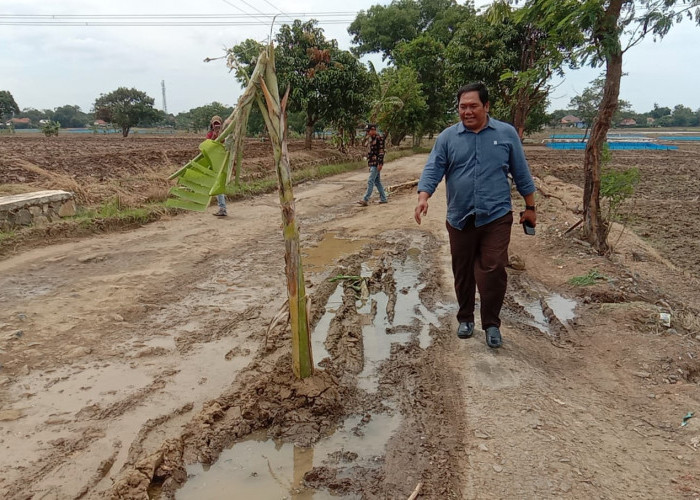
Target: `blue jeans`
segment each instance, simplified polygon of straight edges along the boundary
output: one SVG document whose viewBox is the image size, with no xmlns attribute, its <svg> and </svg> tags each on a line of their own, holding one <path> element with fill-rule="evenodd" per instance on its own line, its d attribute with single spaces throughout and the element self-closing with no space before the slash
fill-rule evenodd
<svg viewBox="0 0 700 500">
<path fill-rule="evenodd" d="M 388 201 L 380 178 L 380 172 L 377 166 L 369 166 L 370 170 L 368 180 L 368 187 L 363 199 L 368 202 L 372 194 L 375 185 L 380 197 L 380 201 L 384 202 Z"/>
<path fill-rule="evenodd" d="M 217 203 L 219 208 L 224 210 L 225 212 L 226 210 L 226 208 L 225 195 L 221 194 L 219 195 L 217 195 Z"/>
</svg>

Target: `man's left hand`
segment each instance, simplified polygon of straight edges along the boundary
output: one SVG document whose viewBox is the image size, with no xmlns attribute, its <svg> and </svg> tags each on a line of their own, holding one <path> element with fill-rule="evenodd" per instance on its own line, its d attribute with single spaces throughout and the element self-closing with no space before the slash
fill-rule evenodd
<svg viewBox="0 0 700 500">
<path fill-rule="evenodd" d="M 526 221 L 533 227 L 537 226 L 536 225 L 536 220 L 537 218 L 536 211 L 532 210 L 525 210 L 522 214 L 520 218 L 519 223 L 521 224 Z"/>
<path fill-rule="evenodd" d="M 377 167 L 378 171 L 381 171 L 383 166 L 383 164 L 379 164 Z"/>
</svg>

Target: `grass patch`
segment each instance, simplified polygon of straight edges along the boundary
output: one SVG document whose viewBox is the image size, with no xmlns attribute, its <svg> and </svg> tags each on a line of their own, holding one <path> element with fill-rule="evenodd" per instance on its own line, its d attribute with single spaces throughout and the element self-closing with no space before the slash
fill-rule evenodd
<svg viewBox="0 0 700 500">
<path fill-rule="evenodd" d="M 14 231 L 0 231 L 0 245 L 6 244 L 12 241 L 16 236 L 16 232 Z"/>
<path fill-rule="evenodd" d="M 567 281 L 568 283 L 575 286 L 589 286 L 595 284 L 599 281 L 605 280 L 609 280 L 608 277 L 600 273 L 596 269 L 592 269 L 594 270 L 589 271 L 586 275 L 573 277 Z"/>
<path fill-rule="evenodd" d="M 84 221 L 89 221 L 97 219 L 126 219 L 137 222 L 141 219 L 144 223 L 149 220 L 151 213 L 155 210 L 163 211 L 163 204 L 151 204 L 140 207 L 134 207 L 122 208 L 119 203 L 118 199 L 112 199 L 96 207 L 90 208 L 79 209 L 76 215 L 70 218 L 81 223 Z"/>
</svg>

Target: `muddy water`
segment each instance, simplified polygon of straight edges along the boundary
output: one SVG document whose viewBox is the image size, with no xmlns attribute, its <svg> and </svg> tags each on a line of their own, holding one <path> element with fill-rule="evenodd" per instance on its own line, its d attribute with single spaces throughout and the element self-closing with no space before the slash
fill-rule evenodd
<svg viewBox="0 0 700 500">
<path fill-rule="evenodd" d="M 176 353 L 174 340 L 169 337 L 156 337 L 139 343 L 131 349 L 135 358 L 127 363 L 102 362 L 72 365 L 59 369 L 33 372 L 24 379 L 23 384 L 14 386 L 10 396 L 26 403 L 14 407 L 23 417 L 6 424 L 7 433 L 3 435 L 4 444 L 13 450 L 12 457 L 7 457 L 15 466 L 29 464 L 32 457 L 45 447 L 44 443 L 73 436 L 72 429 L 64 425 L 85 425 L 97 418 L 107 418 L 113 413 L 122 412 L 122 408 L 131 407 L 129 418 L 110 426 L 105 433 L 104 448 L 109 449 L 108 443 L 115 439 L 131 443 L 144 421 L 169 413 L 182 404 L 178 402 L 177 394 L 188 394 L 191 401 L 200 402 L 208 387 L 218 387 L 230 383 L 233 376 L 251 361 L 252 355 L 240 355 L 228 361 L 220 353 L 230 349 L 230 338 L 199 346 L 185 358 Z M 167 384 L 157 384 L 163 366 L 168 366 Z M 158 404 L 146 407 L 138 403 L 147 395 Z M 127 450 L 123 449 L 119 460 L 123 460 Z M 41 398 L 33 398 L 37 394 L 41 394 Z"/>
<path fill-rule="evenodd" d="M 310 448 L 302 448 L 290 443 L 275 442 L 260 432 L 224 451 L 214 465 L 206 467 L 196 463 L 187 467 L 188 480 L 175 497 L 182 500 L 205 498 L 231 498 L 234 491 L 236 498 L 273 498 L 312 499 L 340 498 L 325 491 L 314 490 L 304 484 L 304 475 L 315 467 L 328 466 L 341 470 L 337 478 L 352 474 L 351 469 L 359 467 L 370 469 L 381 468 L 387 442 L 399 427 L 402 419 L 393 402 L 384 400 L 382 406 L 384 410 L 351 415 L 330 434 Z M 420 301 L 420 293 L 425 285 L 420 280 L 420 250 L 413 248 L 407 252 L 405 260 L 393 260 L 392 265 L 396 297 L 392 315 L 389 306 L 390 298 L 387 291 L 379 290 L 356 302 L 358 319 L 362 324 L 364 368 L 357 378 L 358 388 L 375 394 L 379 383 L 378 368 L 391 356 L 392 345 L 416 342 L 424 349 L 431 344 L 430 331 L 431 325 L 438 326 L 441 318 L 448 313 L 448 308 L 440 305 L 433 312 Z M 344 290 L 340 282 L 325 304 L 325 313 L 318 322 L 312 335 L 313 356 L 316 364 L 330 356 L 324 345 L 332 319 L 341 304 Z M 373 273 L 369 264 L 363 264 L 361 274 L 367 278 Z M 331 263 L 333 252 L 317 253 Z M 353 494 L 341 498 L 359 498 Z"/>
<path fill-rule="evenodd" d="M 381 467 L 386 441 L 398 428 L 401 422 L 401 416 L 393 411 L 391 415 L 375 413 L 347 418 L 332 435 L 320 441 L 312 448 L 302 448 L 290 443 L 279 443 L 266 439 L 264 433 L 257 433 L 249 439 L 238 443 L 222 453 L 215 464 L 205 469 L 200 463 L 187 467 L 188 481 L 176 494 L 176 498 L 181 500 L 198 499 L 258 498 L 263 499 L 290 498 L 294 500 L 344 498 L 348 499 L 361 498 L 356 495 L 338 496 L 304 487 L 303 476 L 315 466 L 347 464 L 348 468 L 358 466 L 369 468 Z"/>
<path fill-rule="evenodd" d="M 547 334 L 551 333 L 548 321 L 543 312 L 542 307 L 538 299 L 525 298 L 519 295 L 514 295 L 515 301 L 519 304 L 532 316 L 532 320 L 526 320 L 526 323 L 537 328 L 543 333 Z M 544 297 L 544 301 L 552 310 L 555 316 L 564 324 L 575 317 L 575 310 L 577 303 L 575 300 L 566 298 L 555 292 Z"/>
<path fill-rule="evenodd" d="M 369 243 L 369 240 L 339 238 L 335 232 L 329 232 L 324 234 L 320 242 L 314 247 L 304 248 L 302 258 L 305 269 L 313 271 L 323 269 L 338 259 L 352 254 L 358 251 L 364 246 Z"/>
<path fill-rule="evenodd" d="M 312 353 L 315 366 L 318 367 L 322 360 L 331 357 L 325 346 L 326 340 L 330 323 L 342 302 L 343 293 L 344 293 L 342 285 L 338 285 L 327 301 L 324 315 L 320 319 L 317 323 L 311 335 L 312 339 Z"/>
</svg>

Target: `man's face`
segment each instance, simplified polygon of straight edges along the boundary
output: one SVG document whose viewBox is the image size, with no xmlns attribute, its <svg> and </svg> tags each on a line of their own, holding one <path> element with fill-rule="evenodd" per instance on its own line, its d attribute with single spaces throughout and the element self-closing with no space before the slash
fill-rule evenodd
<svg viewBox="0 0 700 500">
<path fill-rule="evenodd" d="M 376 128 L 370 128 L 368 132 L 368 134 L 372 137 L 376 136 L 377 133 Z"/>
<path fill-rule="evenodd" d="M 485 127 L 487 122 L 487 114 L 489 110 L 489 103 L 482 104 L 477 91 L 472 91 L 463 93 L 460 98 L 458 108 L 459 115 L 462 122 L 467 129 L 474 131 L 478 131 Z"/>
</svg>

